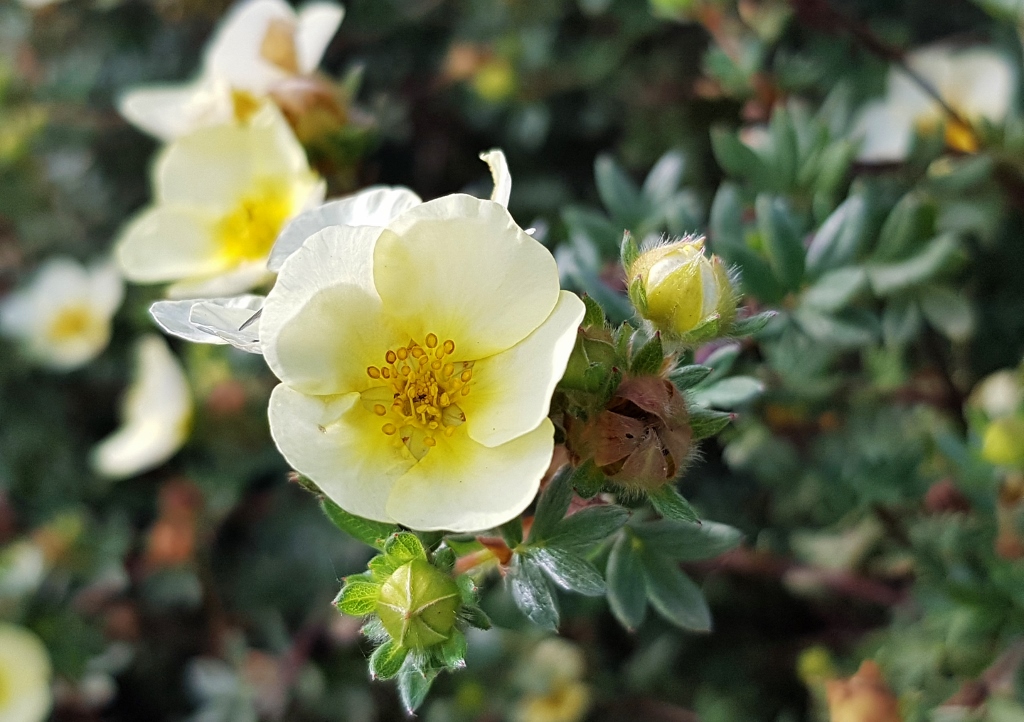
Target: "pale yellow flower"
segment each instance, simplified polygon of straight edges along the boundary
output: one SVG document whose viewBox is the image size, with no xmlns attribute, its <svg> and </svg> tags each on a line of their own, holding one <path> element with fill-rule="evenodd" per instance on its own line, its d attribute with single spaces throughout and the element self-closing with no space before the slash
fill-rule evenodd
<svg viewBox="0 0 1024 722">
<path fill-rule="evenodd" d="M 162 338 L 155 335 L 147 335 L 139 340 L 137 346 L 137 364 L 135 377 L 125 397 L 122 408 L 122 426 L 93 449 L 92 464 L 97 473 L 114 478 L 123 478 L 133 476 L 158 466 L 171 457 L 183 445 L 189 433 L 193 407 L 192 394 L 181 366 Z"/>
<path fill-rule="evenodd" d="M 585 661 L 582 653 L 576 645 L 558 638 L 548 638 L 539 643 L 528 658 L 519 675 L 521 685 L 527 690 L 516 706 L 514 716 L 517 722 L 579 722 L 589 709 L 592 699 L 590 687 L 584 683 Z"/>
<path fill-rule="evenodd" d="M 867 104 L 855 120 L 853 135 L 861 140 L 858 159 L 864 162 L 899 162 L 908 156 L 915 132 L 932 132 L 944 125 L 947 145 L 955 150 L 970 152 L 977 151 L 978 143 L 974 130 L 951 120 L 940 104 L 903 70 L 894 66 L 889 73 L 885 98 Z M 984 47 L 961 50 L 939 45 L 920 49 L 906 55 L 907 66 L 939 94 L 943 101 L 969 123 L 975 124 L 982 120 L 998 123 L 1004 120 L 1013 100 L 1017 74 L 1008 58 L 996 51 Z"/>
<path fill-rule="evenodd" d="M 271 278 L 266 267 L 267 256 L 280 230 L 291 217 L 322 201 L 325 187 L 321 179 L 310 169 L 304 151 L 278 110 L 268 105 L 247 125 L 226 125 L 201 129 L 168 145 L 159 156 L 154 169 L 154 203 L 130 221 L 114 248 L 122 271 L 129 280 L 142 283 L 177 281 L 167 292 L 173 297 L 226 296 L 244 291 Z"/>
<path fill-rule="evenodd" d="M 292 79 L 313 73 L 344 16 L 343 7 L 329 2 L 311 2 L 296 12 L 284 0 L 248 0 L 238 4 L 227 14 L 206 50 L 200 77 L 185 84 L 144 87 L 131 91 L 120 98 L 119 109 L 122 115 L 137 127 L 166 142 L 200 128 L 245 120 L 260 106 L 275 87 Z"/>
<path fill-rule="evenodd" d="M 86 269 L 70 258 L 53 258 L 43 264 L 30 285 L 6 298 L 0 308 L 0 329 L 4 334 L 20 340 L 29 355 L 53 369 L 68 370 L 79 367 L 96 357 L 107 345 L 111 330 L 111 319 L 123 300 L 123 282 L 112 264 L 101 264 Z"/>
<path fill-rule="evenodd" d="M 50 688 L 51 665 L 48 653 L 39 638 L 32 632 L 22 627 L 6 623 L 0 623 L 0 722 L 40 722 L 47 717 L 52 705 L 52 696 Z"/>
<path fill-rule="evenodd" d="M 558 274 L 551 254 L 517 226 L 502 203 L 456 194 L 407 208 L 383 227 L 332 225 L 314 233 L 283 262 L 276 284 L 267 297 L 260 321 L 260 343 L 269 366 L 282 381 L 272 394 L 269 413 L 272 436 L 288 462 L 349 512 L 376 520 L 395 521 L 415 529 L 479 530 L 494 527 L 519 514 L 534 497 L 553 450 L 553 427 L 547 416 L 551 395 L 564 370 L 585 308 L 575 295 L 559 291 Z M 488 157 L 498 175 L 504 163 Z"/>
</svg>

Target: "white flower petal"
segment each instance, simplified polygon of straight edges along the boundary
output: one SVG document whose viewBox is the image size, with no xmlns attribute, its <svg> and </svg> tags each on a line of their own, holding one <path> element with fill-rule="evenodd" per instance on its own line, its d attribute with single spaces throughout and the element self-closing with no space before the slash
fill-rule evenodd
<svg viewBox="0 0 1024 722">
<path fill-rule="evenodd" d="M 105 312 L 108 317 L 113 315 L 122 303 L 124 295 L 124 282 L 114 263 L 108 261 L 96 265 L 90 268 L 89 272 L 90 296 L 96 308 Z"/>
<path fill-rule="evenodd" d="M 501 445 L 534 428 L 547 416 L 553 391 L 563 374 L 576 340 L 577 330 L 585 312 L 585 306 L 577 296 L 567 291 L 562 291 L 558 302 L 551 314 L 534 332 L 508 350 L 477 362 L 473 368 L 475 382 L 469 395 L 458 402 L 467 417 L 466 425 L 470 438 L 488 447 Z"/>
<path fill-rule="evenodd" d="M 536 429 L 500 446 L 486 447 L 467 438 L 439 438 L 436 446 L 394 483 L 387 501 L 387 514 L 399 523 L 418 530 L 448 530 L 458 532 L 477 531 L 496 527 L 521 513 L 536 495 L 540 481 L 552 459 L 554 426 L 545 418 Z"/>
<path fill-rule="evenodd" d="M 296 47 L 300 72 L 306 74 L 313 72 L 318 66 L 323 55 L 344 17 L 344 8 L 332 2 L 312 2 L 303 6 L 298 13 L 296 36 Z"/>
<path fill-rule="evenodd" d="M 189 320 L 196 327 L 225 341 L 236 348 L 250 353 L 261 354 L 259 338 L 259 312 L 265 300 L 262 296 L 248 295 L 230 299 L 219 299 L 198 302 L 192 308 Z"/>
<path fill-rule="evenodd" d="M 393 445 L 394 439 L 381 433 L 379 420 L 361 406 L 358 393 L 326 397 L 307 396 L 281 383 L 274 390 L 270 398 L 269 418 L 271 433 L 283 456 L 294 469 L 314 480 L 323 492 L 345 510 L 357 515 L 380 521 L 392 521 L 386 510 L 386 504 L 392 485 L 413 463 L 411 459 L 403 459 Z"/>
<path fill-rule="evenodd" d="M 123 478 L 136 475 L 160 465 L 176 453 L 187 439 L 193 408 L 191 391 L 181 366 L 161 337 L 151 334 L 143 337 L 137 343 L 137 361 L 136 376 L 124 400 L 122 411 L 122 426 L 94 448 L 91 460 L 96 473 L 113 478 Z"/>
<path fill-rule="evenodd" d="M 423 202 L 418 195 L 406 188 L 400 187 L 374 186 L 352 195 L 325 203 L 300 214 L 287 223 L 278 237 L 268 259 L 267 267 L 272 271 L 279 270 L 287 257 L 296 251 L 307 238 L 323 228 L 339 225 L 384 227 L 399 214 Z"/>
<path fill-rule="evenodd" d="M 1015 70 L 1006 57 L 1001 54 L 985 48 L 978 48 L 957 53 L 954 58 L 944 94 L 948 94 L 948 102 L 969 119 L 985 118 L 996 123 L 1004 120 L 1014 98 L 1017 81 Z"/>
<path fill-rule="evenodd" d="M 204 77 L 186 84 L 144 87 L 125 93 L 118 102 L 118 109 L 122 116 L 136 127 L 165 142 L 181 137 L 201 127 L 230 123 L 234 121 L 234 111 L 229 86 Z"/>
<path fill-rule="evenodd" d="M 851 136 L 861 141 L 857 157 L 860 162 L 870 163 L 898 162 L 905 159 L 909 153 L 914 137 L 913 117 L 906 114 L 900 108 L 879 101 L 867 104 L 861 111 L 855 121 Z"/>
<path fill-rule="evenodd" d="M 429 333 L 456 341 L 456 356 L 461 359 L 480 359 L 510 348 L 539 326 L 555 306 L 559 293 L 558 271 L 549 251 L 519 228 L 502 205 L 458 193 L 415 206 L 395 219 L 381 234 L 375 247 L 373 263 L 374 283 L 389 315 L 408 337 L 421 340 Z"/>
<path fill-rule="evenodd" d="M 140 283 L 164 282 L 184 277 L 209 275 L 224 271 L 228 261 L 224 258 L 212 228 L 215 220 L 193 209 L 173 206 L 155 206 L 143 211 L 130 222 L 116 242 L 115 253 L 120 269 L 129 280 Z"/>
<path fill-rule="evenodd" d="M 507 208 L 511 192 L 511 177 L 506 157 L 500 149 L 493 149 L 480 155 L 481 159 L 485 161 L 489 166 L 494 184 L 494 188 L 491 195 L 491 200 Z"/>
<path fill-rule="evenodd" d="M 192 342 L 219 345 L 229 344 L 253 353 L 260 353 L 258 346 L 259 319 L 247 324 L 262 307 L 266 297 L 250 294 L 240 296 L 210 299 L 195 299 L 171 301 L 158 301 L 151 305 L 150 312 L 157 324 L 167 333 Z M 200 309 L 200 313 L 193 319 L 192 314 L 194 309 Z"/>
<path fill-rule="evenodd" d="M 235 6 L 227 13 L 207 49 L 204 66 L 207 73 L 226 80 L 231 86 L 262 96 L 276 82 L 287 77 L 291 73 L 265 59 L 261 51 L 268 30 L 274 21 L 295 25 L 296 17 L 292 8 L 282 0 L 245 0 Z"/>
<path fill-rule="evenodd" d="M 278 378 L 299 391 L 310 394 L 333 394 L 364 390 L 369 385 L 366 367 L 382 363 L 383 354 L 392 346 L 408 341 L 393 331 L 383 315 L 381 301 L 372 285 L 373 249 L 382 229 L 370 227 L 331 226 L 313 235 L 283 265 L 275 285 L 268 295 L 261 318 L 261 342 L 266 361 Z"/>
<path fill-rule="evenodd" d="M 166 296 L 173 299 L 226 297 L 242 293 L 273 280 L 274 275 L 268 271 L 261 260 L 241 265 L 230 271 L 210 276 L 190 278 L 173 284 L 167 288 Z"/>
<path fill-rule="evenodd" d="M 6 692 L 4 704 L 0 711 L 4 722 L 41 722 L 48 717 L 52 704 L 50 684 L 52 671 L 49 655 L 41 640 L 28 629 L 8 623 L 0 623 L 0 676 L 4 679 Z"/>
</svg>

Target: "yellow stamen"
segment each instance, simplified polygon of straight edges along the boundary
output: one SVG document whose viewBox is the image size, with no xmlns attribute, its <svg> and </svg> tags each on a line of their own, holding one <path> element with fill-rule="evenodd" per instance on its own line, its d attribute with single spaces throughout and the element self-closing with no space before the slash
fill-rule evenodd
<svg viewBox="0 0 1024 722">
<path fill-rule="evenodd" d="M 95 314 L 86 306 L 70 306 L 59 311 L 50 323 L 47 332 L 48 337 L 54 342 L 59 343 L 94 334 L 101 330 L 102 324 Z"/>
<path fill-rule="evenodd" d="M 432 349 L 436 347 L 438 343 L 438 338 L 434 333 L 429 333 L 426 338 L 426 344 L 428 348 Z"/>
<path fill-rule="evenodd" d="M 255 185 L 249 194 L 241 198 L 233 210 L 219 220 L 216 225 L 216 232 L 222 255 L 232 264 L 262 260 L 267 256 L 280 230 L 293 211 L 291 195 L 288 188 L 280 181 L 264 180 Z"/>
</svg>

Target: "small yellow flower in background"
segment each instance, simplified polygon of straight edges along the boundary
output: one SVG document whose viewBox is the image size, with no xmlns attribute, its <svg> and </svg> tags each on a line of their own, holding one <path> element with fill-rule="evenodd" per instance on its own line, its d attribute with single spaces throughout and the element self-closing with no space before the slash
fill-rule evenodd
<svg viewBox="0 0 1024 722">
<path fill-rule="evenodd" d="M 826 681 L 826 694 L 831 722 L 902 722 L 897 700 L 887 685 L 877 664 L 871 660 L 866 660 L 861 665 L 857 673 L 848 679 Z"/>
<path fill-rule="evenodd" d="M 583 718 L 591 703 L 591 690 L 583 681 L 585 671 L 585 659 L 577 646 L 560 638 L 549 638 L 540 642 L 529 657 L 520 675 L 520 684 L 528 690 L 516 706 L 514 717 L 518 722 L 577 722 Z"/>
<path fill-rule="evenodd" d="M 119 108 L 122 115 L 139 128 L 164 141 L 170 141 L 200 128 L 247 120 L 266 100 L 275 87 L 314 72 L 344 16 L 343 7 L 330 2 L 313 2 L 306 5 L 297 13 L 284 0 L 248 0 L 235 6 L 227 15 L 207 47 L 199 79 L 184 84 L 148 87 L 130 91 L 120 99 Z"/>
<path fill-rule="evenodd" d="M 184 443 L 189 433 L 193 407 L 192 393 L 180 364 L 161 337 L 147 334 L 137 342 L 137 363 L 135 377 L 125 396 L 122 408 L 122 426 L 93 449 L 92 464 L 97 473 L 111 478 L 124 478 L 133 476 L 158 466 L 171 457 Z"/>
<path fill-rule="evenodd" d="M 944 126 L 947 147 L 962 152 L 975 152 L 978 148 L 978 140 L 973 129 L 953 121 L 937 101 L 903 70 L 894 66 L 889 73 L 885 98 L 866 105 L 855 121 L 853 135 L 862 140 L 858 157 L 861 162 L 899 162 L 909 154 L 915 132 L 932 133 Z M 947 46 L 935 46 L 917 50 L 906 55 L 907 66 L 932 87 L 955 112 L 972 125 L 982 120 L 999 123 L 1004 120 L 1010 107 L 1016 85 L 1016 73 L 1008 58 L 996 51 L 984 48 L 957 50 Z"/>
<path fill-rule="evenodd" d="M 480 98 L 492 103 L 499 103 L 508 99 L 516 91 L 517 81 L 515 69 L 509 60 L 500 56 L 495 56 L 486 60 L 476 71 L 471 82 L 472 88 Z"/>
<path fill-rule="evenodd" d="M 419 529 L 478 530 L 494 527 L 519 514 L 533 500 L 553 452 L 553 427 L 547 416 L 551 396 L 571 352 L 584 308 L 577 296 L 559 290 L 558 273 L 551 253 L 517 226 L 505 207 L 508 184 L 503 176 L 492 201 L 455 194 L 405 209 L 383 227 L 334 225 L 316 232 L 283 262 L 276 284 L 267 297 L 260 321 L 260 340 L 267 363 L 282 381 L 272 394 L 269 414 L 272 437 L 288 462 L 349 513 Z M 506 165 L 494 152 L 485 157 L 498 177 Z"/>
<path fill-rule="evenodd" d="M 9 296 L 0 306 L 0 332 L 22 341 L 27 353 L 44 365 L 58 370 L 68 370 L 80 367 L 97 356 L 108 345 L 111 329 L 111 319 L 123 300 L 123 282 L 112 264 L 101 264 L 86 268 L 69 258 L 53 258 L 44 263 L 29 286 Z"/>
<path fill-rule="evenodd" d="M 168 145 L 159 156 L 154 169 L 154 203 L 130 221 L 115 246 L 117 260 L 126 278 L 139 283 L 178 281 L 167 290 L 171 297 L 229 296 L 271 279 L 266 267 L 267 257 L 280 230 L 291 217 L 322 201 L 326 186 L 309 167 L 305 153 L 278 110 L 268 105 L 248 125 L 226 125 L 201 129 Z"/>
<path fill-rule="evenodd" d="M 630 297 L 642 316 L 651 322 L 657 330 L 672 337 L 683 337 L 717 317 L 724 328 L 735 318 L 737 298 L 728 273 L 719 257 L 704 255 L 704 238 L 687 237 L 677 241 L 657 244 L 643 251 L 627 269 Z"/>
<path fill-rule="evenodd" d="M 996 419 L 987 426 L 983 435 L 981 455 L 987 461 L 995 465 L 1008 466 L 1024 466 L 1024 416 L 1014 416 Z"/>
<path fill-rule="evenodd" d="M 6 623 L 0 623 L 0 722 L 41 722 L 46 719 L 52 706 L 52 695 L 50 687 L 51 665 L 47 651 L 37 636 L 26 628 Z"/>
</svg>

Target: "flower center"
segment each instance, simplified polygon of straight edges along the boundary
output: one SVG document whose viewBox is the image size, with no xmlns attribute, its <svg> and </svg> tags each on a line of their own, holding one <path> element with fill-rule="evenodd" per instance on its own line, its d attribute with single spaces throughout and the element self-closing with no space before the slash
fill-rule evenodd
<svg viewBox="0 0 1024 722">
<path fill-rule="evenodd" d="M 64 342 L 87 335 L 96 327 L 96 319 L 93 313 L 85 306 L 71 306 L 61 310 L 52 321 L 48 329 L 48 337 L 55 343 Z"/>
<path fill-rule="evenodd" d="M 381 427 L 382 432 L 399 440 L 418 461 L 437 443 L 438 436 L 451 437 L 467 418 L 456 402 L 470 393 L 473 362 L 453 362 L 450 357 L 455 353 L 455 343 L 451 339 L 441 343 L 435 334 L 429 332 L 422 345 L 412 340 L 407 345 L 386 351 L 384 365 L 368 367 L 366 373 L 373 380 L 384 384 L 372 387 L 361 394 L 363 407 L 386 420 Z"/>
<path fill-rule="evenodd" d="M 222 255 L 234 263 L 261 260 L 267 256 L 281 228 L 290 215 L 291 205 L 289 194 L 281 182 L 265 181 L 256 186 L 255 191 L 241 199 L 236 207 L 217 222 L 216 232 L 220 242 Z"/>
</svg>

